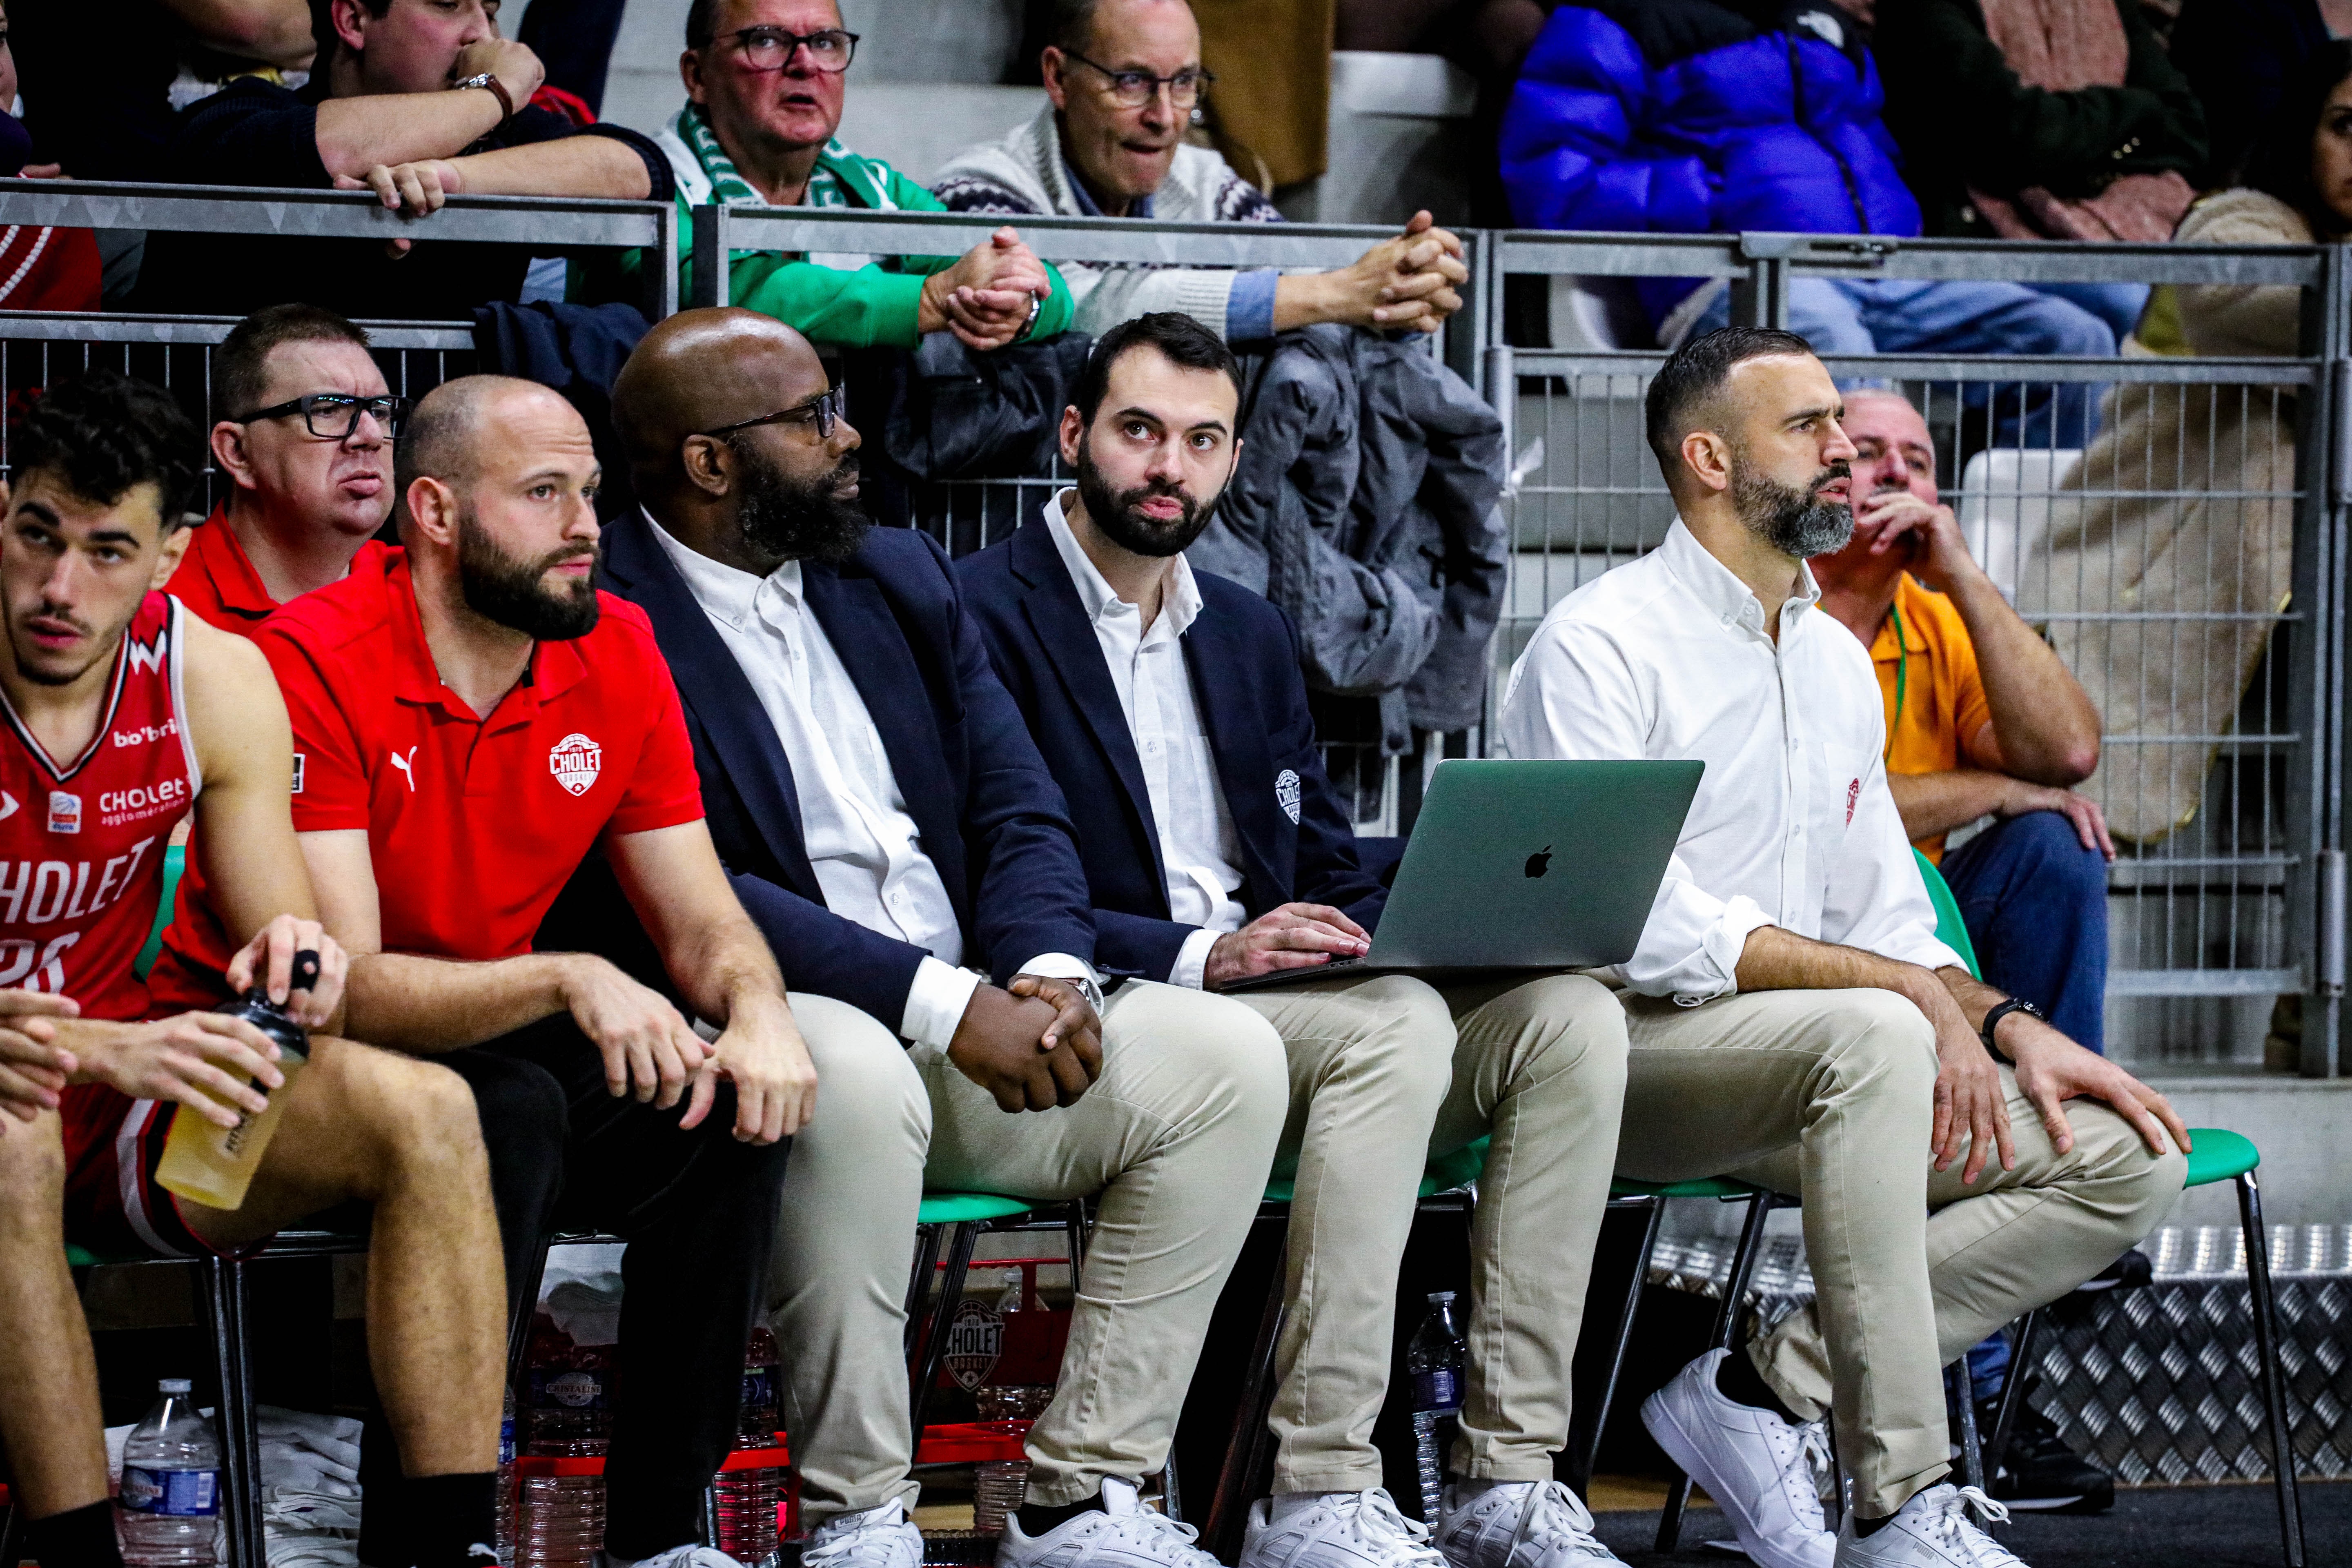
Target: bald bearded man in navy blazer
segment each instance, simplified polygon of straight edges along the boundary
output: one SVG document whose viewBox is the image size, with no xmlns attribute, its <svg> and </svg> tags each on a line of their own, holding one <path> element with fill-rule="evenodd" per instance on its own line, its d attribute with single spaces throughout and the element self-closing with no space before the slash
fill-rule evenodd
<svg viewBox="0 0 2352 1568">
<path fill-rule="evenodd" d="M 1168 1568 L 1214 1568 L 1179 1524 L 1135 1506 L 1139 1482 L 1162 1467 L 1213 1305 L 1257 1207 L 1278 1133 L 1285 1055 L 1268 1026 L 1239 1004 L 1165 985 L 1132 984 L 1102 999 L 1083 874 L 1059 794 L 991 668 L 939 545 L 908 529 L 869 529 L 856 504 L 858 440 L 814 349 L 791 327 L 748 310 L 698 310 L 670 316 L 646 336 L 616 382 L 613 403 L 640 503 L 604 533 L 606 583 L 646 612 L 677 679 L 719 852 L 783 971 L 818 1072 L 818 1103 L 787 1168 L 770 1290 L 772 1325 L 784 1346 L 782 1398 L 814 1557 L 839 1568 L 915 1568 L 921 1557 L 904 1340 L 908 1248 L 926 1185 L 1039 1198 L 1100 1198 L 1056 1394 L 1027 1435 L 1028 1497 L 999 1544 L 998 1568 L 1090 1550 L 1101 1536 Z"/>
<path fill-rule="evenodd" d="M 1550 1478 L 1569 1431 L 1569 1370 L 1616 1144 L 1626 1053 L 1622 1010 L 1599 982 L 1570 974 L 1449 987 L 1391 974 L 1343 976 L 1235 996 L 1284 1037 L 1292 1087 L 1281 1152 L 1297 1172 L 1272 1428 L 1278 1440 L 1273 1497 L 1253 1506 L 1241 1568 L 1326 1568 L 1425 1562 L 1430 1555 L 1385 1494 L 1370 1430 L 1385 1394 L 1396 1276 L 1425 1159 L 1493 1136 L 1475 1217 L 1469 1380 L 1436 1546 L 1456 1568 L 1589 1568 L 1609 1559 L 1576 1496 Z M 1099 341 L 1061 426 L 1061 454 L 1078 477 L 1005 541 L 957 564 L 967 608 L 1072 809 L 1105 970 L 1213 992 L 1238 978 L 1363 953 L 1386 896 L 1356 859 L 1349 821 L 1320 766 L 1291 627 L 1278 609 L 1235 584 L 1192 569 L 1181 552 L 1205 525 L 1235 461 L 1240 374 L 1229 349 L 1189 317 L 1158 312 L 1116 327 Z"/>
</svg>

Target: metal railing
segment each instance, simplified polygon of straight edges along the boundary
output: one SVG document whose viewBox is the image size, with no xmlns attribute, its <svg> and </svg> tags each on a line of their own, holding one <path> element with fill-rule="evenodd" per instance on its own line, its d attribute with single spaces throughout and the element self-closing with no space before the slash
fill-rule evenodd
<svg viewBox="0 0 2352 1568">
<path fill-rule="evenodd" d="M 1506 504 L 1513 561 L 1493 668 L 1501 675 L 1552 602 L 1662 538 L 1673 508 L 1641 437 L 1641 400 L 1661 351 L 1512 347 L 1506 336 L 1507 278 L 1684 278 L 1728 283 L 1732 320 L 1785 325 L 1792 282 L 1810 278 L 2271 285 L 2303 290 L 2302 352 L 2283 359 L 2066 359 L 1942 354 L 1832 357 L 1839 376 L 1892 382 L 1922 405 L 1947 457 L 1942 487 L 2020 610 L 2070 656 L 2109 721 L 2097 791 L 2137 827 L 2109 881 L 2117 956 L 2110 987 L 2129 1032 L 2192 1059 L 2218 1035 L 2256 1033 L 2273 995 L 2302 998 L 2301 1070 L 2338 1072 L 2346 898 L 2341 821 L 2345 530 L 2352 498 L 2352 281 L 2342 248 L 2063 244 L 1770 234 L 1672 237 L 1471 231 L 1468 305 L 1433 346 L 1502 412 L 1518 474 Z M 1180 224 L 1141 220 L 708 206 L 697 208 L 688 265 L 644 268 L 650 313 L 728 298 L 723 255 L 751 248 L 810 253 L 845 264 L 864 255 L 960 254 L 1010 220 L 1046 261 L 1321 269 L 1348 264 L 1393 229 L 1360 226 Z M 677 257 L 677 208 L 661 203 L 460 196 L 431 218 L 404 219 L 362 193 L 0 181 L 0 223 L 528 244 L 542 255 L 646 247 Z M 0 387 L 12 392 L 99 356 L 172 385 L 202 384 L 228 319 L 0 315 Z M 2023 446 L 1991 447 L 1993 414 L 2023 388 L 2086 387 L 2124 415 L 2169 400 L 2176 426 L 2228 427 L 2236 449 L 2148 455 L 2127 478 L 2095 485 L 2071 471 L 2075 444 L 2050 432 Z M 2145 587 L 2148 560 L 2077 546 L 2058 570 L 2050 540 L 2095 535 L 2102 513 L 2129 506 L 2167 515 L 2202 506 L 2273 544 L 2256 563 L 2215 552 L 2232 529 L 2209 522 L 2199 560 L 2176 565 L 2169 604 L 2117 600 L 2119 573 Z M 1063 481 L 1052 472 L 924 485 L 916 520 L 960 553 L 998 539 Z M 371 325 L 394 386 L 413 395 L 471 366 L 471 333 L 460 322 Z M 2216 485 L 2266 440 L 2293 450 L 2252 481 Z M 2247 602 L 2261 573 L 2284 573 L 2283 606 Z M 2147 821 L 2147 807 L 2193 799 L 2184 821 Z"/>
<path fill-rule="evenodd" d="M 0 179 L 0 224 L 183 233 L 323 238 L 426 239 L 440 243 L 485 243 L 528 246 L 542 256 L 653 247 L 657 255 L 673 255 L 677 246 L 676 207 L 672 203 L 592 198 L 453 195 L 436 214 L 411 218 L 383 207 L 372 192 L 45 180 Z M 672 267 L 646 268 L 644 309 L 656 321 L 678 309 L 677 279 Z"/>
</svg>

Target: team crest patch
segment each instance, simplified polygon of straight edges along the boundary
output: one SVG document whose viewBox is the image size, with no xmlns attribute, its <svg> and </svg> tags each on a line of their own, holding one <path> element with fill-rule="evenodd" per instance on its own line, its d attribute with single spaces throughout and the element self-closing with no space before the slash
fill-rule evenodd
<svg viewBox="0 0 2352 1568">
<path fill-rule="evenodd" d="M 582 733 L 573 731 L 556 743 L 550 754 L 551 771 L 557 782 L 573 796 L 582 795 L 595 784 L 601 773 L 602 745 Z"/>
<path fill-rule="evenodd" d="M 1005 1322 L 1003 1313 L 983 1300 L 968 1298 L 961 1301 L 950 1322 L 941 1361 L 943 1365 L 958 1384 L 968 1392 L 981 1386 L 1003 1353 Z"/>
<path fill-rule="evenodd" d="M 1275 787 L 1278 805 L 1291 822 L 1296 825 L 1300 821 L 1301 808 L 1301 785 L 1299 776 L 1295 771 L 1286 768 L 1278 773 Z"/>
</svg>

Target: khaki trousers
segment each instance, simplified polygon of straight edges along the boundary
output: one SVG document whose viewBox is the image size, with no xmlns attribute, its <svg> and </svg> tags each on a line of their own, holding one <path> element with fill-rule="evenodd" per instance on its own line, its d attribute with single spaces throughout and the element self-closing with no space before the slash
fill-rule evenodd
<svg viewBox="0 0 2352 1568">
<path fill-rule="evenodd" d="M 1104 1016 L 1104 1073 L 1076 1106 L 1011 1116 L 938 1053 L 908 1049 L 868 1015 L 828 998 L 795 995 L 792 1004 L 820 1076 L 816 1116 L 794 1142 L 768 1294 L 783 1355 L 783 1410 L 811 1523 L 915 1496 L 902 1298 L 919 1200 L 926 1184 L 1046 1200 L 1100 1194 L 1099 1218 L 1083 1271 L 1057 1395 L 1029 1435 L 1030 1499 L 1060 1506 L 1094 1495 L 1105 1476 L 1138 1479 L 1162 1466 L 1212 1310 L 1257 1209 L 1281 1128 L 1286 1079 L 1280 1043 L 1255 1015 L 1230 1000 L 1164 985 L 1130 981 L 1109 998 Z"/>
<path fill-rule="evenodd" d="M 1288 1055 L 1291 1096 L 1280 1149 L 1297 1162 L 1285 1268 L 1286 1313 L 1277 1349 L 1270 1426 L 1277 1438 L 1276 1492 L 1360 1491 L 1381 1485 L 1381 1463 L 1370 1436 L 1387 1390 L 1398 1273 L 1425 1160 L 1494 1135 L 1473 1216 L 1469 1373 L 1454 1469 L 1465 1476 L 1517 1480 L 1548 1479 L 1569 1429 L 1569 1377 L 1594 1242 L 1607 1205 L 1624 1078 L 1623 1012 L 1599 983 L 1571 974 L 1441 989 L 1393 973 L 1244 994 L 1236 999 L 1272 1024 Z"/>
<path fill-rule="evenodd" d="M 1882 1518 L 1947 1472 L 1948 1427 L 1939 1371 L 1995 1329 L 2089 1279 L 2158 1225 L 2182 1188 L 2184 1156 L 2151 1156 L 2123 1118 L 2101 1102 L 2076 1099 L 2065 1107 L 2076 1145 L 2061 1157 L 2007 1068 L 2002 1069 L 2018 1166 L 2006 1173 L 1991 1161 L 1972 1187 L 1961 1184 L 1962 1160 L 1936 1173 L 1928 1150 L 1937 1063 L 1932 1029 L 1915 1005 L 1890 992 L 1869 990 L 1753 992 L 1685 1009 L 1665 999 L 1623 994 L 1631 1051 L 1618 1171 L 1651 1182 L 1732 1173 L 1800 1198 L 1816 1300 L 1749 1342 L 1750 1359 L 1790 1408 L 1806 1420 L 1830 1414 L 1859 1513 Z"/>
</svg>

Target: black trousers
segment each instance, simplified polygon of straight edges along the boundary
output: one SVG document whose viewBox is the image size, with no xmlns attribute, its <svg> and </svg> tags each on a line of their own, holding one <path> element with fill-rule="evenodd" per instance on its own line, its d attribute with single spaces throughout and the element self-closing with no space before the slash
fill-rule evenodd
<svg viewBox="0 0 2352 1568">
<path fill-rule="evenodd" d="M 553 1207 L 557 1227 L 602 1230 L 625 1238 L 623 1305 L 615 1358 L 612 1438 L 607 1458 L 607 1548 L 614 1556 L 642 1559 L 699 1539 L 702 1493 L 732 1444 L 739 1418 L 744 1356 L 762 1291 L 779 1215 L 789 1141 L 761 1148 L 734 1139 L 734 1091 L 723 1082 L 706 1121 L 689 1131 L 680 1127 L 687 1102 L 666 1110 L 607 1092 L 601 1056 L 564 1015 L 476 1047 L 478 1052 L 541 1068 L 561 1088 L 567 1108 L 561 1187 Z"/>
<path fill-rule="evenodd" d="M 526 1331 L 535 1303 L 523 1297 L 537 1271 L 542 1239 L 552 1231 L 563 1178 L 568 1108 L 566 1092 L 548 1069 L 520 1058 L 468 1048 L 432 1058 L 464 1078 L 473 1092 L 488 1157 L 492 1197 L 499 1226 L 509 1305 L 510 1351 Z M 379 1407 L 372 1411 L 363 1426 L 360 1485 L 371 1506 L 363 1510 L 359 1560 L 373 1568 L 405 1568 L 418 1554 L 406 1525 L 412 1515 L 404 1500 L 404 1482 L 393 1434 Z"/>
</svg>

